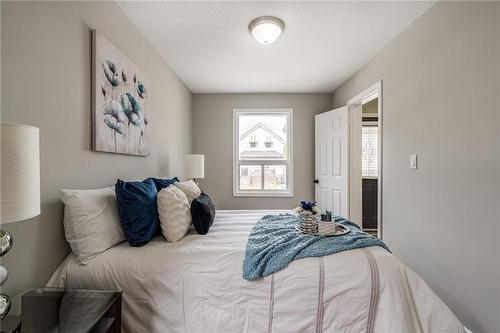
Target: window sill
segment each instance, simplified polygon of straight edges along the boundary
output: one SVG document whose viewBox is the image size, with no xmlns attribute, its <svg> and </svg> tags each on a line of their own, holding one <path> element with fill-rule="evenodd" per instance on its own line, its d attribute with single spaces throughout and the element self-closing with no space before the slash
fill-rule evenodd
<svg viewBox="0 0 500 333">
<path fill-rule="evenodd" d="M 292 193 L 285 193 L 281 192 L 277 193 L 265 192 L 256 193 L 252 192 L 233 192 L 233 197 L 280 197 L 287 198 L 292 197 L 295 195 Z"/>
</svg>

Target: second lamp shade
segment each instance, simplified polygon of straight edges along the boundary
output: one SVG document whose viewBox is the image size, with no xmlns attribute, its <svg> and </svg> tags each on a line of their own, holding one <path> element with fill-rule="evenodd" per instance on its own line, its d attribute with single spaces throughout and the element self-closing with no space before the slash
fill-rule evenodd
<svg viewBox="0 0 500 333">
<path fill-rule="evenodd" d="M 189 178 L 204 178 L 204 155 L 202 154 L 188 154 L 185 159 L 186 167 L 186 177 Z"/>
</svg>

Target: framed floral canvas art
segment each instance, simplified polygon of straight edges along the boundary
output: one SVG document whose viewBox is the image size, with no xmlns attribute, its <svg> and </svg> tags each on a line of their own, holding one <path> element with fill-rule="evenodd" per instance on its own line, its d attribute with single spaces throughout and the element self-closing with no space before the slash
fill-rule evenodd
<svg viewBox="0 0 500 333">
<path fill-rule="evenodd" d="M 142 71 L 116 47 L 101 34 L 93 29 L 92 34 L 92 98 L 92 148 L 96 151 L 117 153 L 144 156 L 149 156 L 150 125 L 149 120 L 149 81 Z"/>
</svg>

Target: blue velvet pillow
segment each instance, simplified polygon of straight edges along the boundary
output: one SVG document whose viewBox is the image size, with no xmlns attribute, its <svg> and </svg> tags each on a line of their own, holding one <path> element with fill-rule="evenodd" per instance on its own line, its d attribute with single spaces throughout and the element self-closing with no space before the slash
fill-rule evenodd
<svg viewBox="0 0 500 333">
<path fill-rule="evenodd" d="M 126 237 L 130 245 L 138 247 L 146 244 L 154 237 L 160 234 L 161 230 L 159 220 L 157 209 L 157 189 L 153 180 L 149 178 L 141 182 L 125 182 L 119 179 L 115 185 L 115 191 L 121 223 Z"/>
<path fill-rule="evenodd" d="M 164 179 L 153 178 L 151 177 L 155 184 L 158 192 L 162 189 L 171 185 L 175 183 L 173 182 L 179 182 L 179 179 L 176 177 L 169 179 L 168 178 Z"/>
</svg>

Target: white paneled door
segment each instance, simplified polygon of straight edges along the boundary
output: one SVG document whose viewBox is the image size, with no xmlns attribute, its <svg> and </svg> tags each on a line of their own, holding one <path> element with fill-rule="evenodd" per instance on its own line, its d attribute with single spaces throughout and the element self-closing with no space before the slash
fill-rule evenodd
<svg viewBox="0 0 500 333">
<path fill-rule="evenodd" d="M 320 114 L 315 116 L 315 199 L 320 209 L 333 211 L 334 214 L 345 218 L 349 218 L 348 172 L 349 156 L 349 125 L 348 108 L 346 106 Z"/>
</svg>

